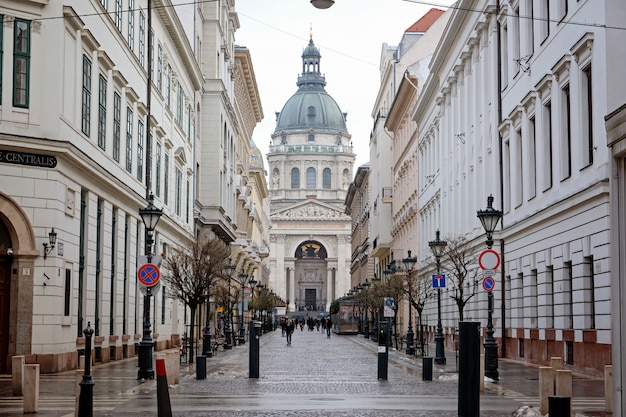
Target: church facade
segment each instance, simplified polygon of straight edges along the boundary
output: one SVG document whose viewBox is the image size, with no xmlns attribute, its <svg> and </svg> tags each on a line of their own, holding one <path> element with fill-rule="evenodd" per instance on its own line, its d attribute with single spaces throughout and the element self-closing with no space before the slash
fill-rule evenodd
<svg viewBox="0 0 626 417">
<path fill-rule="evenodd" d="M 325 78 L 320 71 L 321 54 L 311 38 L 302 55 L 302 71 L 297 80 L 298 89 L 277 115 L 277 121 L 268 154 L 270 213 L 270 286 L 288 303 L 289 311 L 328 311 L 331 302 L 346 293 L 350 287 L 351 219 L 345 212 L 344 200 L 351 181 L 355 157 L 351 144 L 351 137 L 346 127 L 346 116 L 335 101 L 325 90 Z"/>
</svg>

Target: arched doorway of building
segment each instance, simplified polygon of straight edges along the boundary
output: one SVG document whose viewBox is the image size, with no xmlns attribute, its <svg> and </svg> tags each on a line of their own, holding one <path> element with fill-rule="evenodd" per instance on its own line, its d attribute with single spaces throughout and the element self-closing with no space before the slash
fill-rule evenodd
<svg viewBox="0 0 626 417">
<path fill-rule="evenodd" d="M 295 303 L 296 311 L 305 312 L 317 312 L 324 311 L 327 303 L 328 286 L 327 269 L 327 251 L 323 244 L 314 240 L 307 240 L 298 245 L 294 255 L 296 260 L 295 265 L 295 272 L 296 276 L 295 285 Z"/>
<path fill-rule="evenodd" d="M 9 326 L 11 294 L 11 266 L 13 250 L 12 240 L 7 227 L 0 217 L 0 359 L 0 374 L 7 372 L 7 361 L 9 350 Z"/>
</svg>

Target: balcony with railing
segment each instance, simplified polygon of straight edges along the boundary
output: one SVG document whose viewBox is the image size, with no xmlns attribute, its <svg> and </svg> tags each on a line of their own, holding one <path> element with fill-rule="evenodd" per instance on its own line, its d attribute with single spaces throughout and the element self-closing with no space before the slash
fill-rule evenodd
<svg viewBox="0 0 626 417">
<path fill-rule="evenodd" d="M 269 146 L 269 152 L 272 153 L 353 153 L 353 146 L 337 145 L 314 145 L 310 144 L 292 145 L 280 144 L 280 145 Z"/>
</svg>

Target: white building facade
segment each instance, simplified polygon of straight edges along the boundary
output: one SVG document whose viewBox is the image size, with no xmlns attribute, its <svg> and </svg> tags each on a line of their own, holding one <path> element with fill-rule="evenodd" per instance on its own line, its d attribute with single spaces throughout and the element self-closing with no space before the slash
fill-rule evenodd
<svg viewBox="0 0 626 417">
<path fill-rule="evenodd" d="M 165 8 L 152 18 L 153 80 L 151 101 L 147 99 L 148 59 L 148 18 L 145 0 L 96 2 L 5 2 L 0 8 L 3 48 L 0 146 L 2 153 L 1 201 L 3 286 L 2 325 L 7 339 L 0 341 L 2 371 L 7 369 L 11 355 L 32 355 L 43 373 L 75 368 L 79 351 L 84 348 L 83 330 L 89 322 L 94 330 L 95 360 L 106 361 L 133 355 L 142 330 L 143 297 L 135 275 L 144 251 L 144 227 L 137 210 L 146 206 L 147 192 L 152 192 L 163 214 L 156 230 L 156 253 L 164 252 L 172 244 L 193 239 L 192 189 L 197 116 L 196 93 L 201 85 L 201 74 L 173 9 Z M 181 329 L 183 309 L 161 289 L 155 294 L 151 314 L 152 333 L 158 348 L 168 347 Z M 56 235 L 55 247 L 50 250 L 49 234 L 53 228 Z"/>
<path fill-rule="evenodd" d="M 499 2 L 489 1 L 460 1 L 431 63 L 431 75 L 417 101 L 414 117 L 418 125 L 420 149 L 420 193 L 419 202 L 422 230 L 440 229 L 443 236 L 463 236 L 475 244 L 476 254 L 484 249 L 484 233 L 475 211 L 484 209 L 488 194 L 495 196 L 495 208 L 503 210 L 502 229 L 495 234 L 495 247 L 504 259 L 496 277 L 494 324 L 501 355 L 544 365 L 554 356 L 561 356 L 569 370 L 602 376 L 605 366 L 612 363 L 611 317 L 612 269 L 611 263 L 610 160 L 603 120 L 605 115 L 623 104 L 624 86 L 617 78 L 626 68 L 619 50 L 612 46 L 624 43 L 624 32 L 604 28 L 624 22 L 624 11 L 617 1 L 587 2 L 562 1 L 542 3 L 530 1 Z M 487 296 L 481 289 L 466 310 L 466 319 L 486 322 Z M 426 269 L 432 234 L 420 234 L 420 259 Z M 444 303 L 444 327 L 454 328 L 456 307 Z"/>
</svg>

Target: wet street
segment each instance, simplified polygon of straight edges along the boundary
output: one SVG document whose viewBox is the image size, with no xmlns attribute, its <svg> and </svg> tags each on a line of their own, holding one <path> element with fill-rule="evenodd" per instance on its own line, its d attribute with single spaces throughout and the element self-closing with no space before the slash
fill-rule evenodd
<svg viewBox="0 0 626 417">
<path fill-rule="evenodd" d="M 260 343 L 259 379 L 248 379 L 248 362 L 249 344 L 218 352 L 215 357 L 207 359 L 207 379 L 197 381 L 194 366 L 183 367 L 180 384 L 169 387 L 173 416 L 239 416 L 386 416 L 457 416 L 458 383 L 454 351 L 447 352 L 447 366 L 434 365 L 432 381 L 422 381 L 422 359 L 410 357 L 399 351 L 390 352 L 388 380 L 378 380 L 377 344 L 360 336 L 340 336 L 333 334 L 329 339 L 322 332 L 303 330 L 294 332 L 292 345 L 288 345 L 280 330 L 262 335 Z M 157 415 L 156 381 L 136 381 L 136 359 L 98 366 L 94 371 L 94 416 L 122 416 Z M 522 405 L 537 405 L 537 367 L 500 361 L 501 380 L 498 384 L 488 383 L 480 399 L 480 415 L 487 417 L 506 417 Z M 71 395 L 75 386 L 75 376 L 72 372 L 54 375 L 42 375 L 40 414 L 48 416 L 71 416 L 74 404 Z M 579 390 L 590 396 L 573 400 L 573 408 L 601 409 L 602 393 L 589 387 L 602 386 L 595 380 L 578 380 Z M 21 401 L 0 390 L 0 416 L 21 415 Z"/>
</svg>

